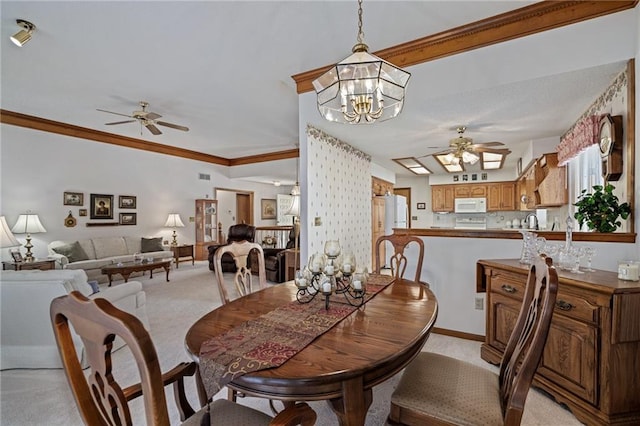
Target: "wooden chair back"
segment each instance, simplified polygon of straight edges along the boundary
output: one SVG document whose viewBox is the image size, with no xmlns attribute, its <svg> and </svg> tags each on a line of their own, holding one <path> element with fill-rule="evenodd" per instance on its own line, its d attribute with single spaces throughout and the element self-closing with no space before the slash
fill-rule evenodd
<svg viewBox="0 0 640 426">
<path fill-rule="evenodd" d="M 253 291 L 253 279 L 252 272 L 247 265 L 250 252 L 255 249 L 258 253 L 257 257 L 258 263 L 258 278 L 260 290 L 266 287 L 266 276 L 264 255 L 263 250 L 260 244 L 246 241 L 234 242 L 217 249 L 214 256 L 215 268 L 215 272 L 221 299 L 223 304 L 227 304 L 230 300 L 221 263 L 222 256 L 228 252 L 234 259 L 237 269 L 233 277 L 233 282 L 240 296 L 243 296 Z M 257 265 L 252 265 L 253 269 Z"/>
<path fill-rule="evenodd" d="M 139 319 L 132 315 L 116 308 L 107 300 L 98 298 L 91 301 L 75 290 L 68 295 L 54 299 L 49 309 L 54 332 L 65 372 L 77 405 L 84 423 L 88 425 L 131 425 L 132 421 L 128 401 L 142 394 L 148 425 L 170 425 L 164 390 L 163 380 L 155 348 L 148 333 Z M 122 338 L 128 346 L 136 361 L 142 384 L 124 389 L 118 384 L 112 374 L 112 360 L 111 355 L 112 345 L 116 335 Z M 69 322 L 82 339 L 88 359 L 90 373 L 87 377 L 81 367 L 72 339 Z M 184 416 L 193 415 L 193 409 Z"/>
<path fill-rule="evenodd" d="M 542 255 L 535 257 L 529 272 L 521 309 L 514 329 L 511 334 L 504 353 L 500 368 L 499 380 L 502 411 L 505 425 L 520 425 L 526 398 L 542 355 L 549 331 L 556 300 L 558 287 L 558 277 L 551 258 Z"/>
<path fill-rule="evenodd" d="M 417 243 L 419 250 L 416 269 L 416 273 L 414 281 L 420 282 L 424 253 L 424 243 L 421 238 L 414 236 L 393 234 L 379 237 L 376 243 L 376 251 L 375 268 L 374 272 L 380 273 L 385 264 L 386 259 L 381 259 L 381 253 L 386 241 L 392 244 L 394 252 L 389 258 L 389 264 L 392 274 L 396 278 L 403 278 L 407 267 L 408 260 L 405 254 L 406 247 L 411 243 Z"/>
</svg>

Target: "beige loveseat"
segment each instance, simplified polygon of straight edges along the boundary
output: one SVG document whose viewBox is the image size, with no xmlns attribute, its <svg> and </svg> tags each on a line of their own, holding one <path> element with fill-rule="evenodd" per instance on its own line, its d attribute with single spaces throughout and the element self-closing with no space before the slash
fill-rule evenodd
<svg viewBox="0 0 640 426">
<path fill-rule="evenodd" d="M 137 316 L 149 330 L 149 322 L 146 311 L 146 295 L 140 282 L 134 280 L 111 287 L 101 286 L 99 292 L 94 293 L 92 286 L 88 283 L 86 273 L 81 270 L 28 270 L 24 271 L 0 271 L 0 369 L 29 368 L 58 368 L 62 366 L 54 336 L 49 311 L 50 303 L 56 297 L 67 294 L 75 290 L 90 298 L 105 298 L 120 309 Z M 82 363 L 86 367 L 86 359 L 81 339 L 74 332 L 73 342 Z M 119 338 L 114 343 L 114 350 L 123 346 L 124 342 Z"/>
<path fill-rule="evenodd" d="M 115 236 L 113 237 L 99 237 L 74 241 L 54 241 L 48 244 L 49 257 L 57 260 L 57 268 L 66 269 L 81 269 L 85 271 L 89 280 L 96 280 L 100 282 L 105 282 L 109 279 L 100 271 L 105 266 L 121 262 L 134 261 L 134 254 L 139 253 L 145 257 L 160 258 L 171 258 L 172 254 L 168 246 L 162 246 L 162 237 L 141 237 Z"/>
</svg>

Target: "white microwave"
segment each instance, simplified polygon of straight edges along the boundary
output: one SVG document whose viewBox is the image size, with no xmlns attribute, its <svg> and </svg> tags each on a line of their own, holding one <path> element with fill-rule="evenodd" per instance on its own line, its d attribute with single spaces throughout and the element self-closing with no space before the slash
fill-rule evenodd
<svg viewBox="0 0 640 426">
<path fill-rule="evenodd" d="M 486 198 L 455 198 L 455 213 L 485 213 L 487 210 L 487 202 Z"/>
</svg>

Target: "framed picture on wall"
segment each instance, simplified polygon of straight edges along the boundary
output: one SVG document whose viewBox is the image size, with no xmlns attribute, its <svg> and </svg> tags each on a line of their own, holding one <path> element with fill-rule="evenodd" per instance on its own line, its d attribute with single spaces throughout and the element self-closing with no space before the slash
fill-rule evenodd
<svg viewBox="0 0 640 426">
<path fill-rule="evenodd" d="M 417 209 L 420 210 L 425 210 L 426 208 L 426 203 L 417 203 Z"/>
<path fill-rule="evenodd" d="M 119 208 L 124 209 L 135 209 L 136 207 L 136 197 L 134 196 L 126 196 L 122 195 L 120 196 L 119 197 Z"/>
<path fill-rule="evenodd" d="M 119 213 L 119 224 L 122 225 L 136 225 L 137 219 L 137 214 L 135 213 Z"/>
<path fill-rule="evenodd" d="M 263 220 L 276 219 L 276 199 L 261 199 L 261 219 Z"/>
<path fill-rule="evenodd" d="M 63 199 L 63 205 L 77 206 L 81 206 L 84 204 L 83 197 L 83 193 L 73 192 L 64 192 Z"/>
<path fill-rule="evenodd" d="M 113 219 L 113 195 L 97 194 L 90 194 L 90 219 Z"/>
</svg>

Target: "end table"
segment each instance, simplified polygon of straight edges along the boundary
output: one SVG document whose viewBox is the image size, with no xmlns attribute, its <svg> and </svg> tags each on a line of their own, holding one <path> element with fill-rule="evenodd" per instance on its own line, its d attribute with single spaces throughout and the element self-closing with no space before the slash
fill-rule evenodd
<svg viewBox="0 0 640 426">
<path fill-rule="evenodd" d="M 171 246 L 171 250 L 173 254 L 175 260 L 176 268 L 179 268 L 179 261 L 191 260 L 193 265 L 195 264 L 194 249 L 194 245 L 179 245 L 177 246 Z"/>
<path fill-rule="evenodd" d="M 3 270 L 12 270 L 16 271 L 25 270 L 33 270 L 37 269 L 42 270 L 50 270 L 55 269 L 55 259 L 35 259 L 34 261 L 26 262 L 2 261 Z"/>
</svg>

